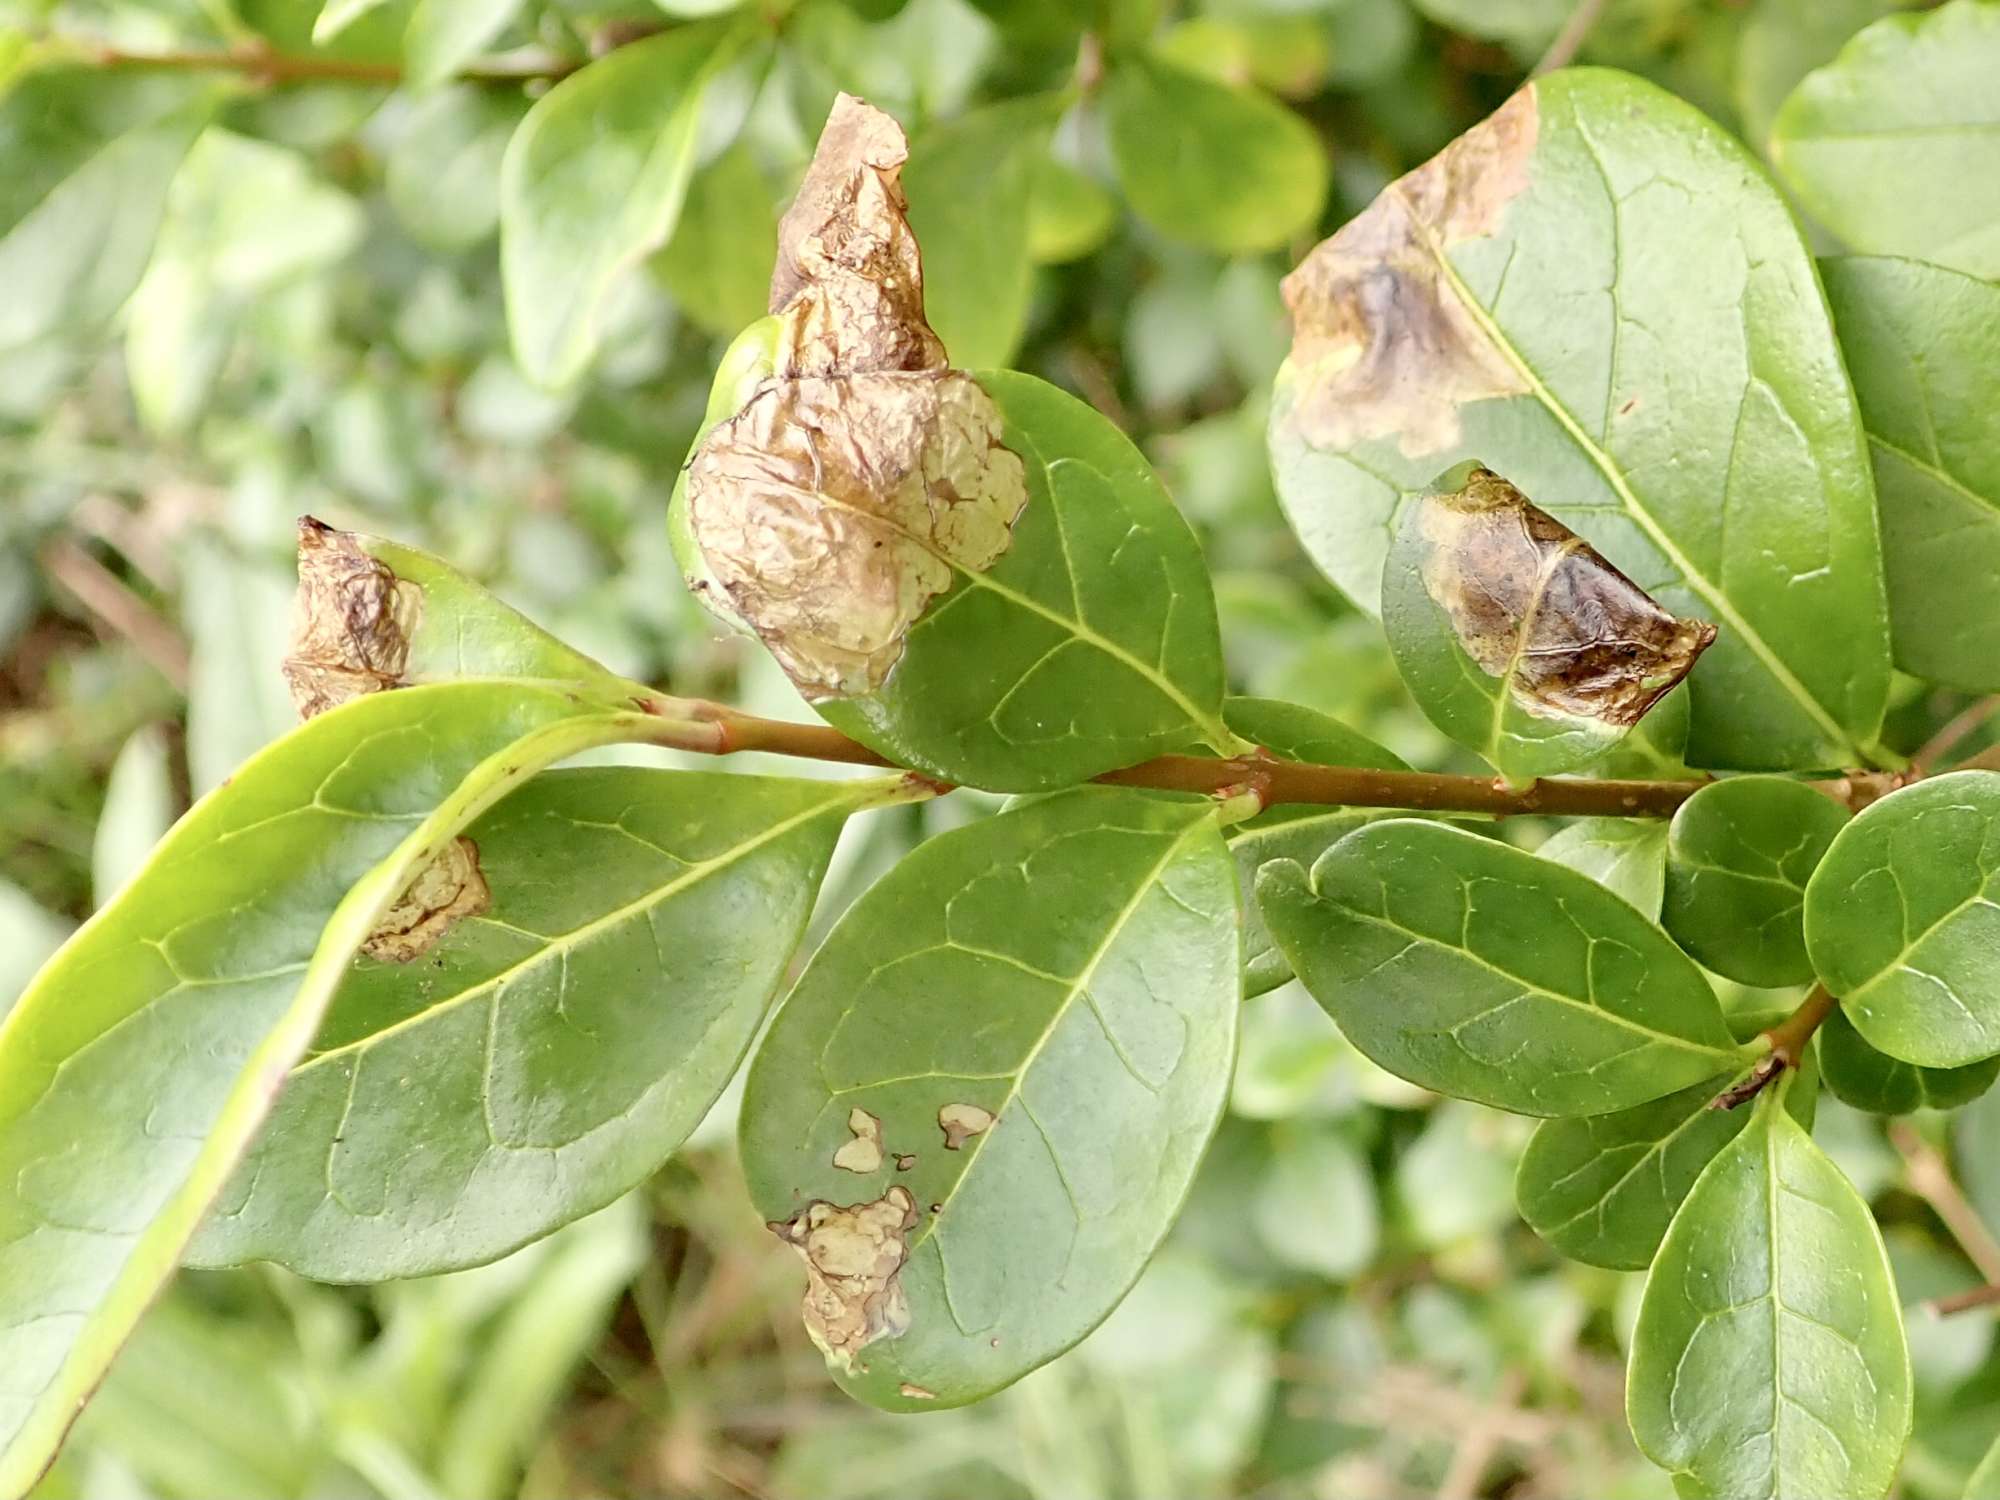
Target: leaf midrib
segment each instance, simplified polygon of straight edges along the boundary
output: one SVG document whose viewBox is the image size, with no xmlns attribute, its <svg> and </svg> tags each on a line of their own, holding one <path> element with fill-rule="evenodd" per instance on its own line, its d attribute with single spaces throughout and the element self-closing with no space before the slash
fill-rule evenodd
<svg viewBox="0 0 2000 1500">
<path fill-rule="evenodd" d="M 1081 996 L 1086 993 L 1096 972 L 1165 871 L 1173 863 L 1190 839 L 1211 825 L 1205 815 L 1193 819 L 1169 844 L 1166 851 L 1137 885 L 1133 895 L 1108 926 L 1104 936 L 1053 1011 L 1050 1020 L 1024 1056 L 1017 1069 L 1005 1075 L 1010 1080 L 1004 1098 L 992 1109 L 993 1124 L 976 1138 L 974 1152 L 933 1213 L 906 1245 L 905 1264 L 945 1223 L 958 1192 L 973 1175 L 986 1144 L 1018 1096 L 1024 1082 L 1038 1058 Z"/>
<path fill-rule="evenodd" d="M 1464 282 L 1433 229 L 1398 184 L 1386 190 L 1394 194 L 1440 274 L 1496 350 L 1512 364 L 1538 402 L 1545 407 L 1612 489 L 1628 517 L 1643 531 L 1688 586 L 1746 646 L 1785 691 L 1805 709 L 1809 718 L 1838 744 L 1862 759 L 1857 741 L 1832 716 L 1734 606 L 1725 593 L 1697 569 L 1638 498 L 1624 474 L 1599 443 L 1589 437 L 1576 418 L 1555 395 Z"/>
</svg>

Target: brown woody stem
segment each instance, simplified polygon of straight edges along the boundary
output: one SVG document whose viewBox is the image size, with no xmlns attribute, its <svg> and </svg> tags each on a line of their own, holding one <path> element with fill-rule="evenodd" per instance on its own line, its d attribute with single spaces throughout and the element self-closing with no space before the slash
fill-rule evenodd
<svg viewBox="0 0 2000 1500">
<path fill-rule="evenodd" d="M 108 70 L 234 72 L 266 85 L 312 82 L 339 82 L 393 86 L 403 81 L 404 71 L 401 64 L 326 56 L 285 54 L 256 44 L 231 48 L 141 52 L 84 44 L 81 60 Z M 560 80 L 582 67 L 588 59 L 545 56 L 516 61 L 499 60 L 469 65 L 452 76 L 460 82 L 511 84 Z"/>
<path fill-rule="evenodd" d="M 1797 1067 L 1813 1035 L 1839 1003 L 1823 986 L 1816 983 L 1803 1001 L 1783 1020 L 1763 1033 L 1763 1038 L 1770 1048 L 1745 1076 L 1715 1098 L 1709 1107 L 1726 1110 L 1735 1109 L 1758 1095 L 1787 1069 Z"/>
<path fill-rule="evenodd" d="M 1215 795 L 1256 787 L 1266 806 L 1298 804 L 1512 815 L 1667 817 L 1707 782 L 1703 780 L 1538 780 L 1519 788 L 1479 776 L 1330 766 L 1284 760 L 1262 754 L 1228 759 L 1169 754 L 1094 778 L 1100 783 Z M 828 726 L 765 719 L 713 702 L 648 693 L 638 702 L 667 723 L 665 740 L 684 750 L 713 754 L 753 751 L 846 763 L 893 767 L 895 763 Z M 1895 780 L 1889 773 L 1861 773 L 1832 780 L 1844 796 L 1870 800 L 1881 792 L 1877 784 Z M 690 726 L 678 739 L 670 736 L 673 725 Z"/>
</svg>

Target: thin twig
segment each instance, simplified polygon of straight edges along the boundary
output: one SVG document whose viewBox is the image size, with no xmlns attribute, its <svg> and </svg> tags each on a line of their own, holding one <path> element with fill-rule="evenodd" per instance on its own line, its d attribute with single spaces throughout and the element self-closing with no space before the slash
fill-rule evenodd
<svg viewBox="0 0 2000 1500">
<path fill-rule="evenodd" d="M 400 63 L 324 56 L 289 54 L 261 46 L 144 52 L 101 46 L 86 46 L 83 59 L 106 70 L 232 72 L 269 86 L 306 82 L 337 82 L 393 86 L 403 82 L 404 70 Z M 456 81 L 489 84 L 521 84 L 539 81 L 558 81 L 583 67 L 588 59 L 540 55 L 517 60 L 497 59 L 470 64 L 453 75 Z"/>
<path fill-rule="evenodd" d="M 1941 1317 L 2000 1304 L 2000 1284 L 1989 1283 L 1953 1295 L 1932 1299 L 1924 1304 L 1926 1310 L 1934 1316 Z"/>
<path fill-rule="evenodd" d="M 1969 735 L 2000 712 L 2000 693 L 1980 699 L 1958 713 L 1931 737 L 1911 758 L 1911 768 L 1920 774 L 1929 774 L 1946 755 Z"/>
<path fill-rule="evenodd" d="M 1944 1158 L 1908 1120 L 1896 1120 L 1888 1128 L 1889 1139 L 1904 1161 L 1908 1187 L 1937 1213 L 1976 1269 L 1990 1282 L 2000 1282 L 2000 1245 L 1958 1186 Z"/>
<path fill-rule="evenodd" d="M 1518 1406 L 1526 1384 L 1525 1374 L 1517 1365 L 1504 1375 L 1491 1403 L 1463 1432 L 1455 1448 L 1449 1466 L 1436 1491 L 1437 1500 L 1474 1500 L 1480 1492 L 1480 1481 L 1507 1434 L 1507 1418 Z"/>
<path fill-rule="evenodd" d="M 1573 60 L 1604 12 L 1606 0 L 1579 0 L 1547 50 L 1531 70 L 1530 77 L 1538 77 L 1566 66 Z"/>
<path fill-rule="evenodd" d="M 74 541 L 66 538 L 50 542 L 39 556 L 45 573 L 65 588 L 102 624 L 129 641 L 142 657 L 155 667 L 176 689 L 185 692 L 189 681 L 190 663 L 188 647 L 177 629 L 120 579 Z"/>
</svg>

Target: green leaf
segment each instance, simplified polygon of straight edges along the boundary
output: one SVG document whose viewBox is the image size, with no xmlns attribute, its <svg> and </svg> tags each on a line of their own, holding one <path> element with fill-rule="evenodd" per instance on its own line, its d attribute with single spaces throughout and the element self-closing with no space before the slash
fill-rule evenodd
<svg viewBox="0 0 2000 1500">
<path fill-rule="evenodd" d="M 909 201 L 909 221 L 922 247 L 926 316 L 955 366 L 972 370 L 1009 366 L 1026 324 L 1032 280 L 1029 250 L 1030 203 L 1037 164 L 1043 160 L 1062 105 L 1060 96 L 1044 95 L 1015 99 L 978 110 L 916 136 L 901 178 Z"/>
<path fill-rule="evenodd" d="M 1771 770 L 1858 765 L 1878 732 L 1888 687 L 1887 637 L 1872 487 L 1845 372 L 1811 262 L 1787 207 L 1745 151 L 1690 107 L 1635 77 L 1579 68 L 1540 78 L 1321 246 L 1287 281 L 1296 341 L 1276 388 L 1269 435 L 1280 498 L 1313 559 L 1354 601 L 1373 609 L 1397 506 L 1451 464 L 1473 458 L 1503 474 L 1671 612 L 1711 620 L 1721 633 L 1690 676 L 1690 764 Z"/>
<path fill-rule="evenodd" d="M 841 1385 L 874 1405 L 907 1412 L 961 1404 L 995 1391 L 1077 1343 L 1127 1292 L 1176 1215 L 1226 1100 L 1239 1003 L 1235 877 L 1208 805 L 1084 787 L 930 839 L 879 882 L 837 924 L 775 1020 L 751 1067 L 742 1116 L 743 1161 L 757 1211 L 795 1245 L 817 1221 L 822 1237 L 799 1246 L 827 1256 L 849 1248 L 864 1210 L 880 1238 L 871 1272 L 824 1293 L 818 1333 Z M 853 1319 L 845 1337 L 826 1338 L 825 1317 Z"/>
<path fill-rule="evenodd" d="M 2000 773 L 1972 769 L 1927 779 L 1870 805 L 1841 831 L 1812 877 L 1805 894 L 1805 936 L 1814 969 L 1865 1040 L 1893 1058 L 1931 1068 L 1960 1067 L 2000 1053 Z"/>
<path fill-rule="evenodd" d="M 1318 136 L 1304 120 L 1260 91 L 1216 83 L 1160 60 L 1136 55 L 1115 60 L 1104 85 L 1105 124 L 1120 180 L 1136 213 L 1163 235 L 1223 253 L 1259 251 L 1277 247 L 1317 222 L 1328 188 L 1328 159 Z"/>
<path fill-rule="evenodd" d="M 1080 259 L 1100 248 L 1117 226 L 1118 205 L 1112 194 L 1095 179 L 1062 158 L 1045 153 L 1033 164 L 1029 210 L 1028 255 L 1038 264 L 1061 264 Z"/>
<path fill-rule="evenodd" d="M 1522 851 L 1442 824 L 1400 819 L 1370 824 L 1339 841 L 1308 872 L 1295 862 L 1268 863 L 1258 875 L 1257 892 L 1266 922 L 1295 972 L 1356 1047 L 1392 1073 L 1434 1090 L 1529 1115 L 1599 1114 L 1654 1098 L 1738 1065 L 1741 1058 L 1705 978 L 1659 929 L 1590 878 Z"/>
<path fill-rule="evenodd" d="M 1641 1451 L 1674 1474 L 1681 1494 L 1734 1497 L 1835 1496 L 1872 1500 L 1890 1487 L 1912 1422 L 1912 1385 L 1900 1307 L 1879 1231 L 1865 1202 L 1778 1101 L 1778 1089 L 1769 1089 L 1757 1100 L 1755 1119 L 1704 1169 L 1665 1237 L 1646 1283 L 1633 1340 L 1627 1384 L 1627 1414 Z"/>
<path fill-rule="evenodd" d="M 796 948 L 844 817 L 884 795 L 884 782 L 824 782 L 611 768 L 550 773 L 530 783 L 468 829 L 492 896 L 489 910 L 463 921 L 415 964 L 363 958 L 340 985 L 310 1055 L 293 1069 L 273 1116 L 190 1252 L 197 1265 L 271 1259 L 316 1279 L 346 1282 L 424 1275 L 490 1260 L 608 1203 L 656 1169 L 698 1123 L 737 1069 Z"/>
<path fill-rule="evenodd" d="M 1281 1133 L 1253 1200 L 1254 1225 L 1259 1239 L 1285 1266 L 1341 1281 L 1360 1273 L 1374 1257 L 1379 1239 L 1379 1209 L 1367 1158 L 1343 1132 L 1333 1127 L 1309 1125 Z"/>
<path fill-rule="evenodd" d="M 741 140 L 692 177 L 683 213 L 670 241 L 652 261 L 679 306 L 690 318 L 712 333 L 730 337 L 765 314 L 775 254 L 778 217 L 771 188 L 750 146 Z"/>
<path fill-rule="evenodd" d="M 508 92 L 472 85 L 447 87 L 412 103 L 408 126 L 387 154 L 384 183 L 389 204 L 413 236 L 428 248 L 448 252 L 463 251 L 483 242 L 500 224 L 500 169 L 510 139 L 527 110 L 524 102 Z"/>
<path fill-rule="evenodd" d="M 1290 966 L 1270 935 L 1254 896 L 1257 870 L 1274 859 L 1289 859 L 1307 867 L 1335 842 L 1366 822 L 1384 815 L 1376 811 L 1287 804 L 1228 828 L 1225 838 L 1237 864 L 1242 905 L 1243 965 L 1246 998 L 1263 994 L 1292 978 Z M 1402 770 L 1409 768 L 1395 755 L 1327 715 L 1301 705 L 1274 699 L 1238 697 L 1225 700 L 1224 716 L 1230 730 L 1279 758 L 1316 764 Z"/>
<path fill-rule="evenodd" d="M 1712 626 L 1674 619 L 1574 534 L 1504 479 L 1474 463 L 1455 467 L 1405 505 L 1383 572 L 1382 621 L 1396 666 L 1424 714 L 1450 737 L 1481 755 L 1511 784 L 1581 768 L 1600 760 L 1621 743 L 1653 705 L 1680 682 L 1715 636 Z"/>
<path fill-rule="evenodd" d="M 175 819 L 177 799 L 168 741 L 160 726 L 148 726 L 135 732 L 121 749 L 109 775 L 92 848 L 92 890 L 95 904 L 102 907 L 142 865 Z"/>
<path fill-rule="evenodd" d="M 1779 777 L 1744 777 L 1721 780 L 1700 789 L 1677 810 L 1669 830 L 1663 924 L 1680 945 L 1708 969 L 1749 986 L 1778 987 L 1808 983 L 1815 975 L 1803 941 L 1803 902 L 1808 880 L 1849 817 L 1841 805 L 1805 784 Z"/>
<path fill-rule="evenodd" d="M 141 873 L 55 956 L 0 1025 L 0 1364 L 10 1375 L 0 1402 L 0 1493 L 20 1493 L 42 1470 L 110 1359 L 168 1276 L 205 1210 L 256 1133 L 278 1084 L 311 1037 L 352 956 L 418 872 L 448 847 L 459 829 L 533 770 L 596 744 L 646 737 L 651 720 L 566 690 L 484 680 L 368 695 L 313 719 L 251 762 L 180 821 Z"/>
<path fill-rule="evenodd" d="M 176 169 L 228 89 L 198 76 L 110 72 L 81 66 L 32 71 L 9 82 L 0 77 L 0 283 L 9 289 L 0 306 L 0 350 L 16 348 L 65 330 L 92 332 L 116 313 L 137 285 L 151 255 Z"/>
<path fill-rule="evenodd" d="M 1782 107 L 1773 126 L 1772 157 L 1806 209 L 1854 249 L 1871 254 L 1904 255 L 1980 276 L 2000 275 L 2000 102 L 1990 84 L 2000 64 L 2000 9 L 1978 0 L 1956 0 L 1926 14 L 1890 16 L 1868 27 L 1844 47 L 1832 63 L 1808 75 Z"/>
<path fill-rule="evenodd" d="M 1737 50 L 1734 99 L 1742 120 L 1742 136 L 1761 151 L 1767 147 L 1775 117 L 1784 101 L 1807 74 L 1832 60 L 1844 42 L 1865 25 L 1910 4 L 1913 0 L 1756 0 L 1744 19 Z"/>
<path fill-rule="evenodd" d="M 1867 1043 L 1842 1011 L 1836 1009 L 1822 1025 L 1819 1034 L 1819 1051 L 1826 1084 L 1836 1097 L 1856 1108 L 1878 1114 L 1906 1114 L 1921 1109 L 1953 1110 L 1985 1094 L 2000 1073 L 2000 1055 L 1961 1067 L 1944 1069 L 1920 1067 L 1887 1056 Z"/>
<path fill-rule="evenodd" d="M 513 352 L 524 372 L 543 385 L 561 387 L 581 374 L 597 348 L 603 307 L 620 276 L 672 236 L 695 163 L 708 88 L 741 50 L 728 21 L 679 27 L 618 49 L 559 83 L 534 104 L 508 144 L 501 175 L 502 273 Z"/>
<path fill-rule="evenodd" d="M 1415 8 L 1433 21 L 1469 36 L 1508 43 L 1533 53 L 1547 46 L 1573 10 L 1572 0 L 1414 0 Z"/>
<path fill-rule="evenodd" d="M 1968 1481 L 1963 1500 L 2000 1500 L 2000 1438 L 1996 1438 L 1974 1470 Z"/>
<path fill-rule="evenodd" d="M 523 8 L 524 0 L 417 0 L 404 35 L 405 85 L 413 90 L 427 90 L 447 82 L 462 66 L 503 32 Z"/>
<path fill-rule="evenodd" d="M 1545 1121 L 1537 1127 L 1517 1168 L 1514 1194 L 1522 1217 L 1546 1242 L 1569 1258 L 1615 1269 L 1641 1270 L 1649 1266 L 1674 1216 L 1708 1162 L 1752 1120 L 1752 1109 L 1714 1109 L 1714 1100 L 1749 1071 L 1740 1068 L 1629 1109 L 1602 1115 Z M 1820 1052 L 1814 1047 L 1788 1089 L 1785 1106 L 1804 1129 L 1811 1129 L 1819 1087 Z M 1769 1016 L 1733 1014 L 1730 1027 L 1739 1040 L 1752 1041 Z"/>
<path fill-rule="evenodd" d="M 959 579 L 909 630 L 904 654 L 879 692 L 851 699 L 826 699 L 815 705 L 827 720 L 899 762 L 954 782 L 1000 791 L 1046 791 L 1160 754 L 1204 744 L 1227 753 L 1237 743 L 1219 713 L 1224 674 L 1212 590 L 1198 540 L 1141 454 L 1111 423 L 1080 401 L 1028 375 L 994 372 L 978 378 L 1005 414 L 1004 444 L 1024 460 L 1029 497 L 1005 553 L 985 572 L 954 566 Z"/>
<path fill-rule="evenodd" d="M 1913 261 L 1857 257 L 1823 261 L 1822 272 L 1853 378 L 1874 461 L 1894 651 L 1898 665 L 1916 676 L 1979 692 L 2000 689 L 2000 609 L 1991 582 L 2000 572 L 2000 416 L 1991 395 L 2000 379 L 2000 285 Z"/>
<path fill-rule="evenodd" d="M 1555 832 L 1535 851 L 1538 856 L 1582 873 L 1625 900 L 1649 920 L 1658 919 L 1663 899 L 1668 830 L 1655 820 L 1615 817 L 1579 818 Z"/>
</svg>

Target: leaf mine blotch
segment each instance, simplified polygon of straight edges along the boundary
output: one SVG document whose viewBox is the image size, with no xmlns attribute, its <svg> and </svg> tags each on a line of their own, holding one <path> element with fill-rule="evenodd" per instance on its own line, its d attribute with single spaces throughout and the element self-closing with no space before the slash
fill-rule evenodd
<svg viewBox="0 0 2000 1500">
<path fill-rule="evenodd" d="M 907 1257 L 906 1236 L 918 1220 L 914 1198 L 898 1184 L 879 1199 L 844 1207 L 819 1199 L 805 1206 L 792 1220 L 769 1223 L 771 1231 L 797 1251 L 805 1263 L 808 1279 L 802 1314 L 808 1334 L 831 1362 L 852 1373 L 858 1352 L 879 1339 L 902 1336 L 910 1326 L 910 1309 L 899 1278 Z"/>
<path fill-rule="evenodd" d="M 294 598 L 290 640 L 281 669 L 301 718 L 309 719 L 356 696 L 401 686 L 422 605 L 421 589 L 401 579 L 363 549 L 357 538 L 308 516 L 300 519 L 298 530 L 298 588 Z"/>
<path fill-rule="evenodd" d="M 388 962 L 409 963 L 429 952 L 460 921 L 487 911 L 491 904 L 491 891 L 480 868 L 478 850 L 473 840 L 460 836 L 420 871 L 361 946 L 361 953 Z"/>
<path fill-rule="evenodd" d="M 832 1158 L 833 1165 L 839 1169 L 864 1175 L 878 1171 L 884 1158 L 881 1119 L 858 1107 L 850 1111 L 848 1125 L 852 1138 L 837 1149 Z"/>
<path fill-rule="evenodd" d="M 945 1148 L 954 1151 L 961 1149 L 965 1141 L 983 1133 L 992 1126 L 995 1117 L 991 1112 L 977 1105 L 954 1103 L 940 1107 L 937 1120 L 944 1135 Z"/>
</svg>

